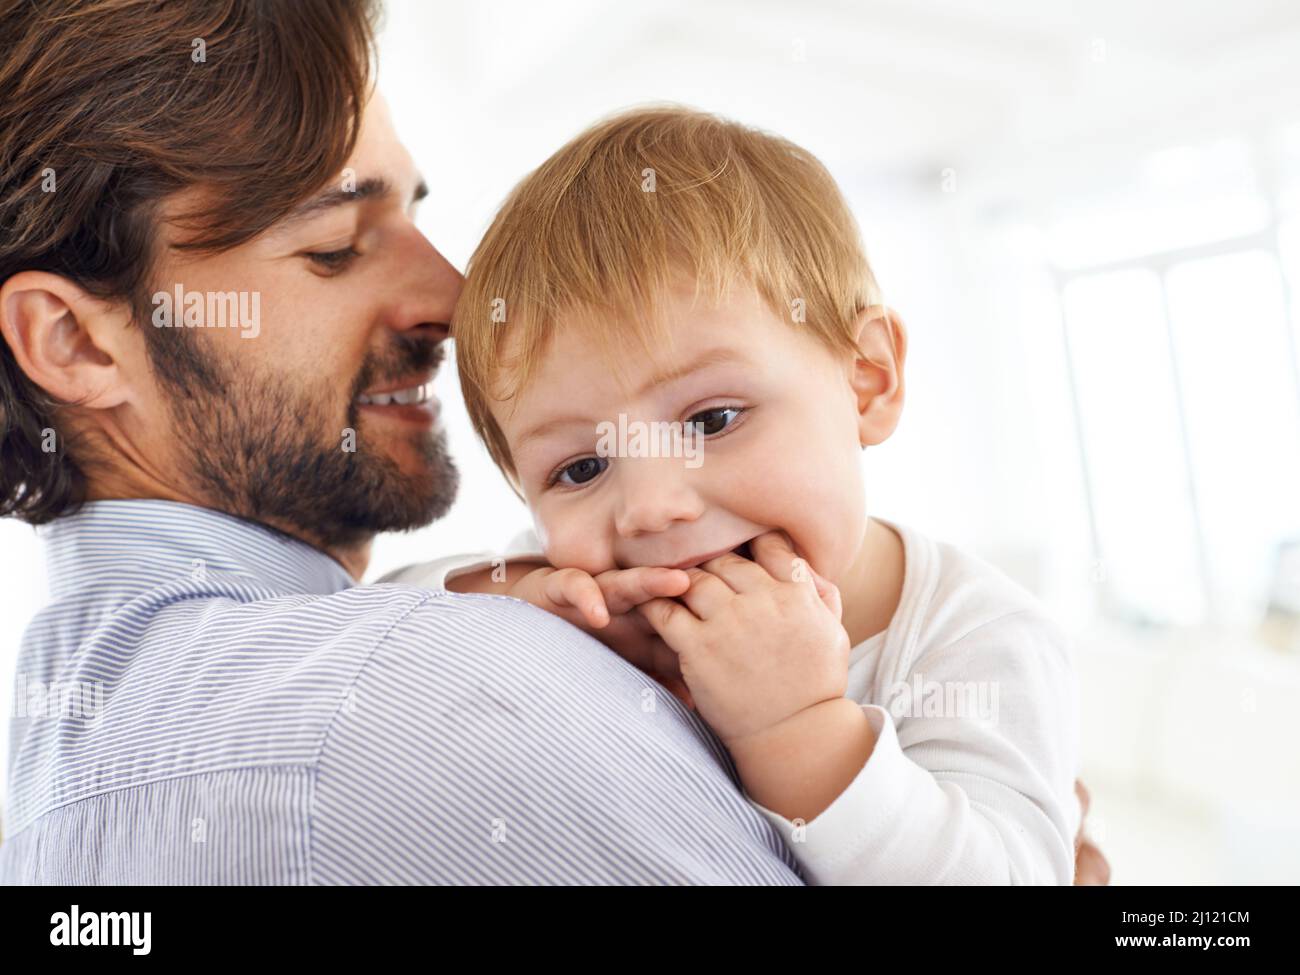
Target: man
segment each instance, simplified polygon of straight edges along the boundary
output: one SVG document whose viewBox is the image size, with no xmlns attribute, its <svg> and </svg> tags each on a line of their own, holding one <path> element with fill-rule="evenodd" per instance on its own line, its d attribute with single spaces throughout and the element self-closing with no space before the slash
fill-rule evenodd
<svg viewBox="0 0 1300 975">
<path fill-rule="evenodd" d="M 653 681 L 571 626 L 515 600 L 359 585 L 375 533 L 423 526 L 449 510 L 458 478 L 424 390 L 439 364 L 460 277 L 414 226 L 413 209 L 426 190 L 370 85 L 374 10 L 366 0 L 243 2 L 104 0 L 53 4 L 0 0 L 0 511 L 43 527 L 53 598 L 28 628 L 17 671 L 29 705 L 15 713 L 0 881 L 32 883 L 799 883 L 790 851 L 738 791 L 728 759 L 705 727 Z"/>
</svg>

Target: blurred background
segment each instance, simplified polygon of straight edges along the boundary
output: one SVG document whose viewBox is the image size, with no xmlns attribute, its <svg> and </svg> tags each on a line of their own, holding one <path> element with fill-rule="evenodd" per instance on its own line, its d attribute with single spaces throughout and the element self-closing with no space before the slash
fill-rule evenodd
<svg viewBox="0 0 1300 975">
<path fill-rule="evenodd" d="M 1300 5 L 1279 0 L 1072 3 L 1055 0 L 662 1 L 652 4 L 388 0 L 379 81 L 432 192 L 420 211 L 424 232 L 460 268 L 510 186 L 585 125 L 619 108 L 655 101 L 682 102 L 780 133 L 817 153 L 836 177 L 856 212 L 879 283 L 908 328 L 907 407 L 895 437 L 865 454 L 870 510 L 966 548 L 999 566 L 1045 601 L 1075 637 L 1083 707 L 1083 777 L 1094 796 L 1089 822 L 1120 884 L 1300 883 L 1300 208 Z M 370 576 L 445 553 L 499 549 L 531 521 L 470 432 L 452 367 L 442 369 L 440 399 L 464 487 L 447 519 L 421 532 L 379 539 Z M 0 693 L 9 700 L 14 657 L 26 619 L 45 597 L 39 547 L 29 527 L 0 521 Z"/>
</svg>

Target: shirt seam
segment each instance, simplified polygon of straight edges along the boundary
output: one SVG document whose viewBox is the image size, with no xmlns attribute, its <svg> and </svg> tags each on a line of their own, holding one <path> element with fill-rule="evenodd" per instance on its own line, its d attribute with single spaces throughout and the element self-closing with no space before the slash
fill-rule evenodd
<svg viewBox="0 0 1300 975">
<path fill-rule="evenodd" d="M 311 772 L 314 768 L 314 762 L 310 761 L 276 762 L 263 764 L 251 763 L 220 766 L 168 775 L 108 788 L 80 795 L 43 808 L 41 812 L 13 832 L 5 831 L 3 839 L 6 843 L 30 829 L 50 814 L 80 803 L 103 797 L 203 776 L 248 771 L 300 770 Z"/>
<path fill-rule="evenodd" d="M 399 625 L 403 623 L 416 611 L 434 599 L 448 594 L 447 590 L 426 590 L 421 593 L 421 598 L 400 614 L 378 636 L 345 687 L 342 697 L 324 729 L 309 768 L 311 772 L 307 816 L 307 838 L 308 842 L 307 875 L 314 879 L 316 862 L 316 842 L 315 813 L 318 796 L 317 787 L 320 761 L 336 723 L 354 687 L 373 659 L 376 651 Z M 313 880 L 309 879 L 308 885 L 313 885 Z"/>
</svg>

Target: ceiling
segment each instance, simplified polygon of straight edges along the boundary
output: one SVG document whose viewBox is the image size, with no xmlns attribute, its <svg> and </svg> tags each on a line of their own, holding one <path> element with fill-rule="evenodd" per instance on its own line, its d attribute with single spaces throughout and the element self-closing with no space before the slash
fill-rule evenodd
<svg viewBox="0 0 1300 975">
<path fill-rule="evenodd" d="M 660 0 L 652 4 L 617 4 L 578 0 L 550 3 L 389 0 L 381 56 L 381 80 L 405 138 L 432 179 L 455 185 L 457 192 L 432 206 L 449 222 L 471 221 L 468 243 L 512 183 L 580 128 L 617 108 L 650 101 L 679 101 L 781 132 L 817 153 L 840 179 L 879 183 L 934 178 L 942 169 L 966 167 L 989 192 L 1088 179 L 1113 158 L 1127 158 L 1135 150 L 1267 123 L 1300 111 L 1300 3 L 1272 0 L 1166 2 L 1018 0 L 976 4 L 954 0 L 819 0 L 795 4 L 753 0 Z"/>
</svg>

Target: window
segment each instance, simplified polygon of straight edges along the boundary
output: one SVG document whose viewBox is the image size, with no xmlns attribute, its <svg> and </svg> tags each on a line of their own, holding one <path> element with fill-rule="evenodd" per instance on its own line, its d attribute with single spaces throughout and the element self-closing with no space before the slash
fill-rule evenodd
<svg viewBox="0 0 1300 975">
<path fill-rule="evenodd" d="M 1166 622 L 1192 623 L 1204 613 L 1204 591 L 1194 543 L 1196 515 L 1188 490 L 1177 397 L 1158 275 L 1148 270 L 1135 269 L 1078 278 L 1066 286 L 1063 297 L 1070 367 L 1073 373 L 1082 452 L 1108 611 Z"/>
<path fill-rule="evenodd" d="M 1180 263 L 1167 271 L 1166 284 L 1188 440 L 1190 473 L 1196 492 L 1211 592 L 1222 604 L 1217 615 L 1232 619 L 1248 618 L 1269 588 L 1278 545 L 1300 526 L 1300 398 L 1288 329 L 1284 292 L 1276 253 L 1254 250 Z"/>
<path fill-rule="evenodd" d="M 1168 151 L 1149 160 L 1142 177 L 1155 187 L 1137 206 L 1121 192 L 1085 221 L 1072 214 L 1059 219 L 1050 236 L 1060 277 L 1068 356 L 1097 555 L 1103 565 L 1105 611 L 1125 617 L 1175 624 L 1255 622 L 1266 607 L 1281 547 L 1300 536 L 1300 362 L 1297 358 L 1300 281 L 1300 218 L 1280 223 L 1276 214 L 1286 206 L 1279 187 L 1257 186 L 1242 142 Z M 1170 215 L 1181 197 L 1183 213 L 1177 220 Z"/>
</svg>

